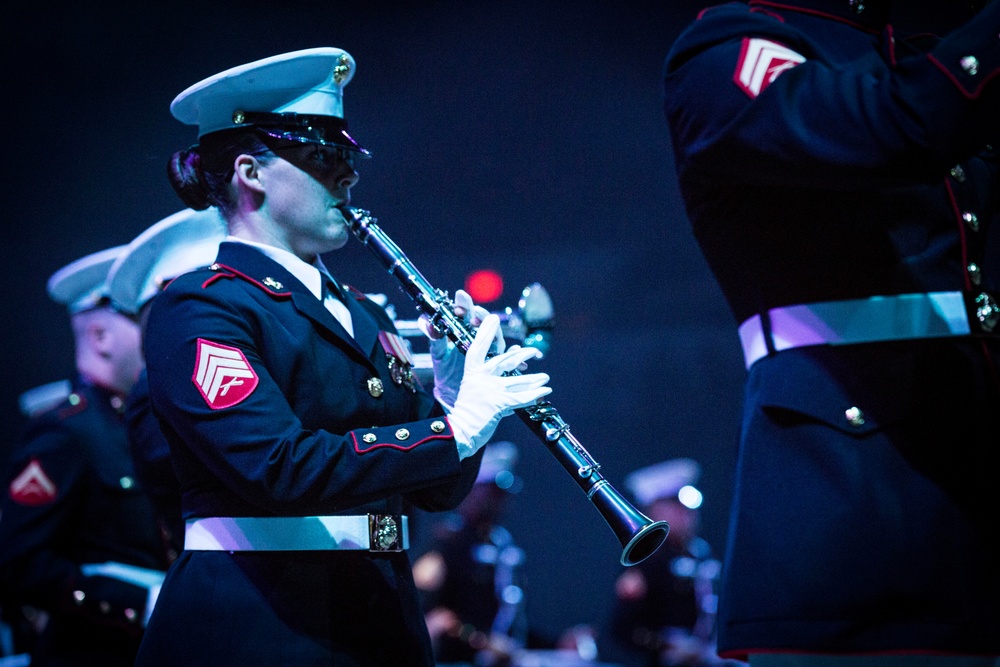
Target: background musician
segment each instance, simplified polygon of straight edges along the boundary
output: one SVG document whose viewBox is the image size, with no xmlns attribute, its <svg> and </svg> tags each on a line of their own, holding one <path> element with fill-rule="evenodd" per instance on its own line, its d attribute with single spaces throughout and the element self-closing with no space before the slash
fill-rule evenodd
<svg viewBox="0 0 1000 667">
<path fill-rule="evenodd" d="M 680 458 L 657 463 L 632 472 L 625 479 L 625 484 L 644 512 L 651 518 L 668 522 L 670 529 L 663 547 L 645 561 L 622 572 L 615 582 L 615 604 L 609 625 L 611 642 L 624 664 L 654 667 L 701 667 L 724 664 L 715 654 L 715 615 L 717 602 L 715 586 L 721 568 L 709 544 L 699 535 L 702 494 L 696 486 L 701 472 L 701 466 L 692 459 Z"/>
<path fill-rule="evenodd" d="M 3 497 L 0 501 L 0 603 L 14 628 L 30 628 L 38 637 L 25 633 L 33 666 L 132 666 L 168 562 L 167 550 L 157 530 L 152 503 L 139 482 L 127 448 L 123 403 L 142 366 L 138 323 L 109 300 L 105 282 L 108 271 L 125 247 L 118 246 L 76 259 L 52 275 L 47 284 L 50 297 L 68 310 L 73 335 L 76 367 L 68 392 L 35 413 L 12 452 L 2 478 Z"/>
</svg>

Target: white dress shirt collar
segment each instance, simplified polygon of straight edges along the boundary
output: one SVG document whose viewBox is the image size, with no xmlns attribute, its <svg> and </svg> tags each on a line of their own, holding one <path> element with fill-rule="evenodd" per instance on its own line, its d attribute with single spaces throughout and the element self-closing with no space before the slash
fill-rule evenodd
<svg viewBox="0 0 1000 667">
<path fill-rule="evenodd" d="M 325 306 L 353 337 L 353 328 L 351 315 L 345 304 L 334 295 L 330 294 L 324 299 L 322 287 L 324 277 L 329 277 L 329 273 L 318 254 L 315 264 L 309 264 L 290 252 L 281 248 L 251 241 L 230 235 L 225 240 L 246 244 L 254 247 L 282 266 L 305 285 L 316 298 L 323 301 Z"/>
</svg>

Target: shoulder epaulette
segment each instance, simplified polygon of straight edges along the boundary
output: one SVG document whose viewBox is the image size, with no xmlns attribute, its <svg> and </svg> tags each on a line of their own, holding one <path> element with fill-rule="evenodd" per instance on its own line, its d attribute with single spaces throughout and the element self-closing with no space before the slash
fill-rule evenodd
<svg viewBox="0 0 1000 667">
<path fill-rule="evenodd" d="M 67 419 L 86 410 L 89 404 L 85 396 L 77 392 L 72 392 L 58 408 L 56 415 L 58 419 L 62 420 Z"/>
<path fill-rule="evenodd" d="M 283 298 L 291 298 L 292 291 L 284 291 L 284 286 L 279 282 L 270 277 L 266 277 L 262 280 L 258 280 L 238 270 L 223 264 L 215 263 L 207 268 L 215 273 L 202 283 L 202 289 L 208 288 L 212 284 L 221 279 L 241 279 L 255 286 L 274 297 Z"/>
</svg>

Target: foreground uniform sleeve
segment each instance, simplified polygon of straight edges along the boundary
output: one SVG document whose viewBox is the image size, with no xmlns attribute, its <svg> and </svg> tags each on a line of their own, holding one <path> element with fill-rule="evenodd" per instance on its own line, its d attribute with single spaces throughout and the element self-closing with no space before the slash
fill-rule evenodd
<svg viewBox="0 0 1000 667">
<path fill-rule="evenodd" d="M 426 511 L 440 511 L 453 509 L 458 506 L 470 491 L 477 477 L 484 450 L 480 450 L 476 454 L 461 461 L 460 465 L 462 473 L 459 479 L 442 484 L 420 488 L 406 495 L 406 502 Z M 419 398 L 415 401 L 413 419 L 430 418 L 436 421 L 444 419 L 446 412 L 440 403 L 423 387 L 418 384 Z M 362 297 L 359 301 L 368 311 L 378 323 L 380 328 L 398 336 L 398 331 L 384 309 L 376 305 L 362 293 L 358 292 Z"/>
<path fill-rule="evenodd" d="M 343 355 L 329 343 L 306 340 L 307 330 L 293 330 L 297 322 L 278 321 L 237 288 L 179 290 L 173 286 L 156 298 L 146 333 L 147 368 L 152 404 L 171 442 L 172 454 L 191 477 L 181 483 L 224 488 L 260 511 L 279 513 L 332 513 L 386 497 L 459 481 L 464 473 L 447 420 L 439 417 L 394 424 L 361 406 L 356 397 L 364 384 L 363 377 L 339 361 Z M 327 428 L 305 428 L 285 393 L 302 405 L 323 392 Z M 232 364 L 242 375 L 229 388 L 213 386 L 197 373 L 208 354 L 212 364 Z"/>
<path fill-rule="evenodd" d="M 770 15 L 731 5 L 710 9 L 681 36 L 668 55 L 664 72 L 665 107 L 678 163 L 701 173 L 741 183 L 776 183 L 822 187 L 878 187 L 891 182 L 935 177 L 982 145 L 1000 138 L 998 92 L 1000 85 L 1000 6 L 995 2 L 970 23 L 941 42 L 930 54 L 905 57 L 892 67 L 879 56 L 878 35 L 872 35 L 869 53 L 837 62 L 814 41 Z M 853 30 L 831 20 L 830 30 Z"/>
</svg>

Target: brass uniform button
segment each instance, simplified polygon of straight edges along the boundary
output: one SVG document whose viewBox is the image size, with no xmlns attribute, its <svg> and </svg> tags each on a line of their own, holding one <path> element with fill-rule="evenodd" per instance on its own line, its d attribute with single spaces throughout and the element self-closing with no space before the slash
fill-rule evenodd
<svg viewBox="0 0 1000 667">
<path fill-rule="evenodd" d="M 435 433 L 442 433 L 446 427 L 444 421 L 436 420 L 430 424 L 431 430 Z"/>
<path fill-rule="evenodd" d="M 377 440 L 377 436 L 373 433 L 365 433 L 362 438 L 363 441 L 368 444 L 374 443 Z"/>
<path fill-rule="evenodd" d="M 107 614 L 111 611 L 111 606 L 109 602 L 105 601 L 101 601 L 99 604 L 99 608 L 102 614 Z"/>
<path fill-rule="evenodd" d="M 346 54 L 340 56 L 337 64 L 334 69 L 334 80 L 338 85 L 350 77 L 352 66 L 351 59 Z"/>
<path fill-rule="evenodd" d="M 973 232 L 978 232 L 980 228 L 978 217 L 975 213 L 969 212 L 965 212 L 962 216 L 963 220 L 969 227 Z"/>
<path fill-rule="evenodd" d="M 962 183 L 966 181 L 966 175 L 964 170 L 961 165 L 957 165 L 950 170 L 951 175 L 957 182 Z"/>
<path fill-rule="evenodd" d="M 395 432 L 395 436 L 398 440 L 402 441 L 408 439 L 411 433 L 405 428 L 401 428 Z"/>
<path fill-rule="evenodd" d="M 982 330 L 987 333 L 992 332 L 1000 321 L 1000 305 L 990 294 L 982 293 L 975 298 L 976 316 L 980 323 Z"/>
<path fill-rule="evenodd" d="M 367 388 L 370 395 L 375 398 L 380 397 L 384 391 L 383 385 L 380 379 L 376 377 L 372 377 L 367 380 Z"/>
<path fill-rule="evenodd" d="M 975 262 L 968 264 L 967 269 L 971 283 L 977 286 L 981 284 L 981 269 Z"/>
<path fill-rule="evenodd" d="M 847 420 L 852 426 L 857 427 L 863 426 L 865 424 L 865 420 L 863 412 L 858 407 L 854 406 L 845 411 L 845 416 Z"/>
<path fill-rule="evenodd" d="M 123 489 L 131 489 L 134 485 L 134 479 L 130 476 L 124 476 L 119 480 L 120 484 Z"/>
<path fill-rule="evenodd" d="M 979 62 L 975 56 L 966 56 L 960 59 L 959 64 L 964 71 L 971 76 L 974 76 L 978 74 Z"/>
</svg>

